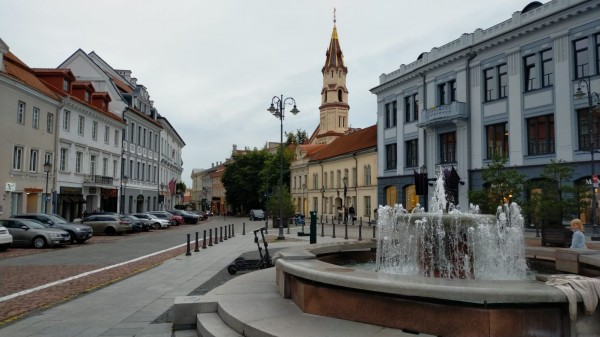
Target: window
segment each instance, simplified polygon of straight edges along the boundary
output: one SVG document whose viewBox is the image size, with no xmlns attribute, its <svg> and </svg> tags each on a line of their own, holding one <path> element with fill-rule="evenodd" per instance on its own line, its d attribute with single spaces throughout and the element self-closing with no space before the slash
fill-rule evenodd
<svg viewBox="0 0 600 337">
<path fill-rule="evenodd" d="M 323 187 L 326 189 L 327 188 L 328 180 L 327 178 L 328 176 L 327 172 L 324 173 L 323 182 Z"/>
<path fill-rule="evenodd" d="M 405 121 L 406 123 L 419 120 L 418 119 L 418 95 L 419 94 L 415 93 L 413 94 L 405 97 Z"/>
<path fill-rule="evenodd" d="M 438 85 L 438 105 L 445 105 L 446 103 L 446 83 L 444 83 Z"/>
<path fill-rule="evenodd" d="M 451 102 L 455 102 L 457 99 L 457 87 L 456 80 L 452 80 L 450 81 L 449 82 L 450 94 L 450 98 Z"/>
<path fill-rule="evenodd" d="M 69 90 L 69 81 L 65 79 L 63 79 L 63 91 L 68 92 Z"/>
<path fill-rule="evenodd" d="M 90 155 L 90 175 L 96 175 L 96 155 Z"/>
<path fill-rule="evenodd" d="M 337 188 L 341 188 L 342 186 L 342 179 L 341 170 L 337 170 L 336 175 L 336 186 Z"/>
<path fill-rule="evenodd" d="M 13 164 L 12 169 L 15 170 L 22 170 L 22 164 L 23 158 L 24 148 L 20 146 L 16 146 L 14 147 L 13 158 Z"/>
<path fill-rule="evenodd" d="M 92 126 L 92 138 L 93 140 L 97 140 L 98 127 L 98 123 L 95 121 L 93 121 Z"/>
<path fill-rule="evenodd" d="M 494 75 L 494 71 L 493 67 L 488 69 L 484 70 L 484 80 L 485 102 L 490 101 L 494 99 L 496 94 L 495 91 Z"/>
<path fill-rule="evenodd" d="M 354 187 L 356 187 L 358 186 L 357 173 L 357 169 L 358 168 L 354 167 L 352 169 L 352 181 L 351 185 Z"/>
<path fill-rule="evenodd" d="M 600 119 L 595 115 L 597 114 L 592 114 L 592 126 L 590 129 L 588 119 L 589 109 L 587 108 L 577 110 L 578 130 L 579 150 L 590 151 L 590 144 L 595 150 L 600 144 L 600 132 L 598 132 L 600 129 Z M 590 133 L 592 137 L 590 142 Z"/>
<path fill-rule="evenodd" d="M 334 188 L 334 172 L 332 171 L 330 171 L 330 187 L 333 188 Z"/>
<path fill-rule="evenodd" d="M 396 153 L 397 145 L 398 144 L 394 143 L 393 144 L 389 144 L 385 146 L 386 150 L 386 170 L 389 170 L 396 169 L 397 165 L 397 160 Z"/>
<path fill-rule="evenodd" d="M 17 123 L 21 124 L 25 124 L 25 113 L 26 105 L 24 102 L 20 101 L 18 102 L 17 117 Z"/>
<path fill-rule="evenodd" d="M 485 102 L 492 101 L 498 99 L 507 97 L 507 89 L 508 81 L 507 70 L 507 66 L 505 63 L 494 67 L 488 68 L 484 70 L 484 98 Z"/>
<path fill-rule="evenodd" d="M 117 178 L 117 169 L 118 163 L 117 165 L 117 160 L 113 160 L 113 165 L 112 176 L 113 178 Z"/>
<path fill-rule="evenodd" d="M 550 154 L 555 152 L 554 127 L 554 114 L 546 115 L 528 119 L 527 124 L 528 154 L 531 155 L 535 155 Z"/>
<path fill-rule="evenodd" d="M 40 112 L 39 108 L 34 107 L 33 109 L 32 116 L 32 127 L 35 129 L 39 129 L 39 124 Z"/>
<path fill-rule="evenodd" d="M 365 182 L 365 186 L 371 186 L 372 182 L 371 181 L 371 167 L 370 165 L 366 165 L 364 168 Z"/>
<path fill-rule="evenodd" d="M 456 162 L 456 132 L 450 132 L 448 133 L 440 134 L 440 164 L 452 163 Z"/>
<path fill-rule="evenodd" d="M 486 159 L 492 159 L 495 155 L 508 156 L 508 136 L 507 123 L 500 123 L 486 126 L 486 134 L 487 148 Z"/>
<path fill-rule="evenodd" d="M 554 81 L 553 75 L 554 67 L 553 57 L 553 53 L 551 49 L 541 52 L 542 62 L 542 87 L 552 86 Z"/>
<path fill-rule="evenodd" d="M 109 144 L 110 132 L 110 128 L 109 126 L 105 126 L 104 141 L 105 144 Z"/>
<path fill-rule="evenodd" d="M 406 163 L 406 167 L 417 167 L 418 165 L 418 141 L 417 139 L 413 139 L 405 142 Z"/>
<path fill-rule="evenodd" d="M 119 130 L 115 130 L 114 135 L 114 146 L 117 147 L 119 146 L 120 137 L 119 136 Z"/>
<path fill-rule="evenodd" d="M 364 196 L 364 205 L 365 211 L 364 216 L 365 216 L 370 218 L 371 214 L 371 197 L 369 196 Z"/>
<path fill-rule="evenodd" d="M 78 133 L 80 136 L 84 136 L 85 121 L 85 117 L 83 116 L 79 116 L 78 121 Z"/>
<path fill-rule="evenodd" d="M 534 53 L 533 55 L 529 55 L 524 57 L 525 77 L 525 91 L 530 91 L 539 88 L 537 81 L 536 74 L 536 64 L 535 60 L 536 56 Z"/>
<path fill-rule="evenodd" d="M 131 123 L 130 134 L 130 142 L 133 143 L 134 141 L 134 135 L 135 127 L 135 123 Z"/>
<path fill-rule="evenodd" d="M 141 145 L 141 139 L 142 131 L 142 127 L 140 126 L 138 126 L 137 140 L 137 144 L 140 145 Z"/>
<path fill-rule="evenodd" d="M 53 163 L 53 157 L 51 152 L 46 152 L 44 156 L 45 160 L 44 158 L 44 163 Z"/>
<path fill-rule="evenodd" d="M 32 150 L 34 149 L 30 150 L 30 154 L 29 171 L 32 172 L 37 172 L 38 170 L 38 160 L 39 162 L 38 154 L 38 150 Z"/>
<path fill-rule="evenodd" d="M 573 42 L 574 49 L 575 63 L 574 62 L 575 70 L 575 74 L 577 79 L 585 77 L 590 75 L 589 68 L 588 38 L 586 37 L 581 39 L 580 39 Z"/>
<path fill-rule="evenodd" d="M 68 148 L 61 148 L 60 151 L 60 160 L 59 169 L 62 171 L 66 171 L 67 169 Z"/>
<path fill-rule="evenodd" d="M 315 189 L 315 190 L 319 188 L 318 185 L 318 176 L 315 172 L 313 175 L 313 189 Z"/>
<path fill-rule="evenodd" d="M 70 119 L 71 115 L 70 111 L 65 110 L 64 112 L 63 119 L 63 130 L 68 131 L 70 130 Z"/>
<path fill-rule="evenodd" d="M 54 127 L 54 114 L 50 113 L 48 113 L 47 116 L 47 132 L 49 133 L 53 133 Z"/>
<path fill-rule="evenodd" d="M 600 74 L 600 34 L 596 34 L 595 36 L 596 48 L 596 73 L 599 74 Z"/>
<path fill-rule="evenodd" d="M 82 172 L 82 168 L 83 152 L 77 151 L 76 154 L 75 171 L 76 173 L 80 173 Z"/>
<path fill-rule="evenodd" d="M 507 66 L 506 64 L 502 64 L 497 67 L 498 75 L 499 98 L 503 98 L 507 97 L 507 87 L 508 83 Z"/>
<path fill-rule="evenodd" d="M 386 128 L 393 127 L 397 126 L 397 103 L 395 100 L 394 102 L 385 104 L 385 122 Z"/>
<path fill-rule="evenodd" d="M 108 168 L 108 158 L 103 158 L 103 163 L 102 174 L 103 176 L 107 176 Z"/>
</svg>

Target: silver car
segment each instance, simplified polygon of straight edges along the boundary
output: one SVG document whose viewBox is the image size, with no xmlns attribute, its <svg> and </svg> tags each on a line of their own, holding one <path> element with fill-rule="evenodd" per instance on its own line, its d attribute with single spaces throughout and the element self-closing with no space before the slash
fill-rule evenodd
<svg viewBox="0 0 600 337">
<path fill-rule="evenodd" d="M 85 224 L 89 226 L 93 229 L 94 234 L 104 234 L 109 236 L 122 234 L 132 230 L 132 224 L 126 217 L 117 215 L 107 214 L 93 214 L 81 220 L 81 223 Z"/>
<path fill-rule="evenodd" d="M 36 220 L 42 223 L 45 227 L 62 229 L 66 231 L 70 234 L 72 243 L 83 243 L 93 236 L 93 229 L 89 226 L 78 223 L 70 223 L 65 219 L 56 214 L 32 213 L 28 213 L 26 214 L 21 214 L 13 215 L 12 218 L 22 218 Z"/>
<path fill-rule="evenodd" d="M 28 219 L 18 219 L 10 218 L 6 219 L 0 220 L 0 226 L 6 227 L 13 238 L 13 245 L 32 246 L 36 248 L 42 248 L 52 246 L 60 246 L 69 243 L 71 239 L 69 233 L 60 229 L 47 228 L 37 221 Z"/>
<path fill-rule="evenodd" d="M 13 240 L 11 235 L 5 227 L 1 226 L 0 227 L 0 251 L 4 251 L 5 250 L 12 244 Z"/>
</svg>

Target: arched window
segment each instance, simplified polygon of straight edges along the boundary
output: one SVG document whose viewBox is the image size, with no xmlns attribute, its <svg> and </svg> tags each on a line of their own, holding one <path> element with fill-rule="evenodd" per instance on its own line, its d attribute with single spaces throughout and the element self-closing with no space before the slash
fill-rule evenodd
<svg viewBox="0 0 600 337">
<path fill-rule="evenodd" d="M 324 174 L 323 183 L 323 187 L 326 188 L 327 188 L 328 184 L 328 178 L 327 180 L 328 175 L 326 171 Z"/>
<path fill-rule="evenodd" d="M 371 186 L 371 166 L 369 165 L 365 165 L 364 170 L 364 185 L 367 186 Z"/>
<path fill-rule="evenodd" d="M 330 171 L 330 184 L 331 188 L 334 188 L 334 172 L 332 171 Z"/>
<path fill-rule="evenodd" d="M 415 208 L 419 200 L 419 197 L 416 193 L 415 185 L 414 184 L 412 185 L 408 185 L 405 189 L 405 206 L 406 210 L 410 212 L 411 211 Z"/>
<path fill-rule="evenodd" d="M 340 89 L 338 89 L 338 101 L 340 102 L 344 101 L 342 99 L 342 90 Z"/>
<path fill-rule="evenodd" d="M 396 204 L 397 204 L 397 190 L 395 186 L 390 186 L 385 189 L 386 201 L 386 205 L 393 206 Z"/>
<path fill-rule="evenodd" d="M 341 187 L 341 178 L 342 180 L 341 174 L 341 170 L 337 170 L 336 187 L 339 188 Z"/>
</svg>

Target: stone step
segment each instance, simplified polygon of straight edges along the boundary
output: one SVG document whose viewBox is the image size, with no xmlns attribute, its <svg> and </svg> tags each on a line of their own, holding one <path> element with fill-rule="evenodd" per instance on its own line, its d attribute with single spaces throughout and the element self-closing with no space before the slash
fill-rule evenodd
<svg viewBox="0 0 600 337">
<path fill-rule="evenodd" d="M 173 337 L 199 337 L 197 331 L 195 330 L 181 330 L 179 331 L 174 331 L 173 333 Z"/>
<path fill-rule="evenodd" d="M 218 313 L 214 312 L 212 313 L 201 313 L 197 315 L 197 331 L 199 337 L 244 337 L 236 331 L 229 327 L 221 318 Z"/>
</svg>

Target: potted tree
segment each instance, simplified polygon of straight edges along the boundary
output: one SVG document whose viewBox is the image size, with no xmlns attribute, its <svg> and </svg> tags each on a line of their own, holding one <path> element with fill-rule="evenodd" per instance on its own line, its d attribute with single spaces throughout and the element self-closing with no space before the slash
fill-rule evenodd
<svg viewBox="0 0 600 337">
<path fill-rule="evenodd" d="M 280 216 L 280 207 L 279 188 L 276 188 L 268 200 L 268 204 L 267 208 L 270 215 L 271 213 L 273 220 L 273 228 L 278 228 L 280 224 L 279 218 Z M 284 185 L 283 202 L 283 226 L 287 228 L 289 220 L 293 218 L 294 213 L 295 209 L 288 189 Z"/>
</svg>

